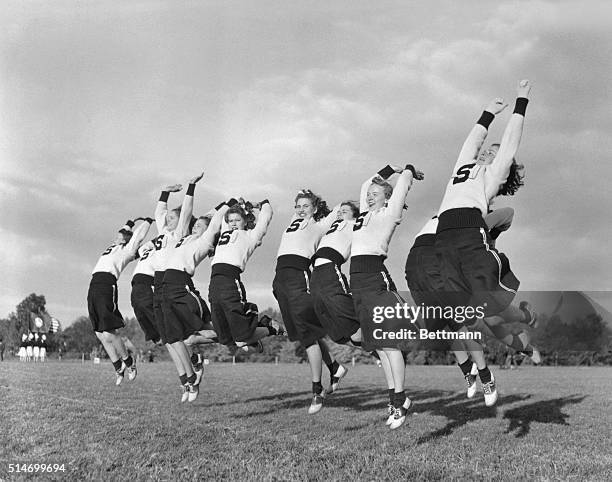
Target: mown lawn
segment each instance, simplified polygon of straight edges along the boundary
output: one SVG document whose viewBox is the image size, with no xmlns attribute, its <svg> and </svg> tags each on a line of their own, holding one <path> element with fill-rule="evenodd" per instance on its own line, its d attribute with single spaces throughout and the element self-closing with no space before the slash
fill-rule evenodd
<svg viewBox="0 0 612 482">
<path fill-rule="evenodd" d="M 465 398 L 463 380 L 457 367 L 407 367 L 408 394 L 415 402 L 414 412 L 403 427 L 393 432 L 384 425 L 386 401 L 381 369 L 374 366 L 355 366 L 318 415 L 307 415 L 310 393 L 309 368 L 305 365 L 241 364 L 214 364 L 207 366 L 200 396 L 193 404 L 179 404 L 178 380 L 170 363 L 140 364 L 138 379 L 115 388 L 111 364 L 96 365 L 67 362 L 40 365 L 0 362 L 0 480 L 34 479 L 39 480 L 356 480 L 459 479 L 612 480 L 612 368 L 551 368 L 525 367 L 510 371 L 495 370 L 501 395 L 497 408 L 485 409 L 481 396 L 471 401 Z M 65 471 L 45 475 L 8 473 L 9 463 L 65 464 Z"/>
</svg>

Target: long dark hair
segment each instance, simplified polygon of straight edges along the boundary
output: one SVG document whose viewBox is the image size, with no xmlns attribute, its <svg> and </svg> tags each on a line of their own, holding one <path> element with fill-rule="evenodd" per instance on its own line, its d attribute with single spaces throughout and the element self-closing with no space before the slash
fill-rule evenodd
<svg viewBox="0 0 612 482">
<path fill-rule="evenodd" d="M 506 181 L 500 188 L 497 194 L 499 196 L 511 196 L 515 194 L 520 187 L 524 185 L 523 178 L 524 180 L 524 175 L 521 173 L 524 169 L 524 165 L 516 163 L 518 162 L 514 158 L 510 167 L 510 171 Z"/>
<path fill-rule="evenodd" d="M 299 191 L 294 201 L 296 204 L 298 200 L 304 198 L 309 199 L 315 208 L 316 209 L 313 218 L 317 221 L 327 216 L 331 211 L 324 200 L 318 195 L 307 189 L 302 189 L 304 190 Z"/>
</svg>

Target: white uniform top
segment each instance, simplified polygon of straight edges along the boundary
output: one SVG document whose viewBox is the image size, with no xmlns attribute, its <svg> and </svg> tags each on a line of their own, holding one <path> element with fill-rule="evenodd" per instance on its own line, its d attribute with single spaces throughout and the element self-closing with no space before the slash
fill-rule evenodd
<svg viewBox="0 0 612 482">
<path fill-rule="evenodd" d="M 113 274 L 117 280 L 120 274 L 127 265 L 134 259 L 138 248 L 146 236 L 151 224 L 145 221 L 140 224 L 134 231 L 130 241 L 124 245 L 118 244 L 113 244 L 104 251 L 93 269 L 92 273 L 103 272 L 107 272 Z"/>
<path fill-rule="evenodd" d="M 197 237 L 190 235 L 184 237 L 173 247 L 166 249 L 166 257 L 165 270 L 171 269 L 183 271 L 193 277 L 195 269 L 214 247 L 214 240 L 216 235 L 219 231 L 223 217 L 228 208 L 228 205 L 223 205 L 213 216 L 207 229 L 201 236 Z"/>
<path fill-rule="evenodd" d="M 438 223 L 438 219 L 439 218 L 435 217 L 429 220 L 428 220 L 424 227 L 419 232 L 415 237 L 415 238 L 426 234 L 436 234 L 437 230 Z"/>
<path fill-rule="evenodd" d="M 308 219 L 300 218 L 294 214 L 291 219 L 291 223 L 282 236 L 278 252 L 277 257 L 284 255 L 296 255 L 310 259 L 314 254 L 323 235 L 330 229 L 331 225 L 336 218 L 340 205 L 337 205 L 327 216 L 317 221 L 313 218 Z"/>
<path fill-rule="evenodd" d="M 158 232 L 160 235 L 156 238 L 155 245 L 156 251 L 154 255 L 150 255 L 152 259 L 151 263 L 155 271 L 166 271 L 169 254 L 168 249 L 176 246 L 185 236 L 189 235 L 189 226 L 193 209 L 193 196 L 185 193 L 177 226 L 173 231 L 168 230 L 166 222 L 166 215 L 168 211 L 167 202 L 159 201 L 156 208 L 155 217 Z"/>
<path fill-rule="evenodd" d="M 401 221 L 406 196 L 412 184 L 413 176 L 411 171 L 407 169 L 400 174 L 392 194 L 384 207 L 370 211 L 366 203 L 368 189 L 372 182 L 373 176 L 364 182 L 361 189 L 360 204 L 360 214 L 353 227 L 353 238 L 350 256 L 367 255 L 387 256 L 389 242 L 396 227 Z"/>
<path fill-rule="evenodd" d="M 243 272 L 247 262 L 250 257 L 256 248 L 261 245 L 263 237 L 266 233 L 273 214 L 271 205 L 268 202 L 262 205 L 255 227 L 251 230 L 225 230 L 221 235 L 215 249 L 215 254 L 212 260 L 211 264 L 223 263 L 232 265 L 238 267 Z"/>
<path fill-rule="evenodd" d="M 155 271 L 153 263 L 153 257 L 155 253 L 155 244 L 156 237 L 154 239 L 143 244 L 138 250 L 138 261 L 136 267 L 134 268 L 133 275 L 140 274 L 146 275 L 153 276 Z"/>
<path fill-rule="evenodd" d="M 341 219 L 333 222 L 330 228 L 322 238 L 317 249 L 320 249 L 326 247 L 331 248 L 340 253 L 345 261 L 351 256 L 351 244 L 352 246 L 354 220 L 345 220 Z M 315 266 L 327 263 L 332 261 L 325 258 L 317 258 L 315 261 Z"/>
<path fill-rule="evenodd" d="M 459 208 L 478 208 L 484 217 L 487 213 L 490 200 L 497 195 L 500 185 L 506 182 L 513 159 L 518 151 L 524 123 L 524 116 L 520 114 L 512 114 L 503 136 L 496 156 L 490 165 L 476 165 L 476 159 L 488 132 L 486 128 L 480 124 L 475 125 L 463 145 L 457 161 L 453 170 L 453 174 L 447 186 L 438 214 L 450 209 Z"/>
</svg>

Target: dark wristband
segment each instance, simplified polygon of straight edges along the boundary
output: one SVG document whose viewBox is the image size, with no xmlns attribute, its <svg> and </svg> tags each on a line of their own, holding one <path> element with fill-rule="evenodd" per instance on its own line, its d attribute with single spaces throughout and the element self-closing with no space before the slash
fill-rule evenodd
<svg viewBox="0 0 612 482">
<path fill-rule="evenodd" d="M 483 111 L 483 112 L 477 123 L 481 125 L 487 129 L 487 131 L 489 127 L 493 120 L 494 120 L 495 116 L 493 113 L 487 111 Z"/>
<path fill-rule="evenodd" d="M 129 219 L 126 223 L 126 225 L 130 227 L 131 228 L 133 228 L 134 224 L 135 224 L 134 221 L 130 220 Z"/>
<path fill-rule="evenodd" d="M 167 201 L 169 197 L 169 191 L 162 191 L 162 192 L 159 199 L 160 202 L 167 202 Z"/>
<path fill-rule="evenodd" d="M 390 166 L 388 165 L 379 171 L 378 170 L 378 175 L 380 175 L 385 180 L 391 177 L 395 172 L 395 170 Z"/>
<path fill-rule="evenodd" d="M 224 202 L 222 202 L 216 206 L 215 209 L 217 211 L 219 211 L 226 203 Z"/>
<path fill-rule="evenodd" d="M 145 221 L 151 224 L 154 222 L 153 218 L 147 217 L 148 218 L 144 218 L 144 222 Z"/>
<path fill-rule="evenodd" d="M 260 207 L 267 203 L 267 204 L 271 204 L 270 203 L 268 199 L 265 199 L 259 203 L 260 205 Z"/>
<path fill-rule="evenodd" d="M 186 190 L 186 195 L 192 196 L 194 195 L 195 187 L 197 185 L 193 184 L 189 184 L 188 187 L 187 192 Z"/>
<path fill-rule="evenodd" d="M 525 116 L 527 105 L 529 100 L 527 98 L 519 97 L 516 100 L 515 107 L 513 113 L 518 114 Z"/>
<path fill-rule="evenodd" d="M 412 164 L 408 164 L 405 166 L 405 170 L 410 170 L 414 178 L 415 177 L 416 179 L 416 170 Z"/>
</svg>

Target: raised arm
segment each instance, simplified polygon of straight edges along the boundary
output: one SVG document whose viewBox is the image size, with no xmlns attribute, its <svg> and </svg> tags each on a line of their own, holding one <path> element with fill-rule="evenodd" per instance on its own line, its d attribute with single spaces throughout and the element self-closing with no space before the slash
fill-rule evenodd
<svg viewBox="0 0 612 482">
<path fill-rule="evenodd" d="M 271 221 L 273 215 L 273 211 L 269 201 L 266 199 L 260 203 L 260 210 L 255 226 L 252 231 L 252 237 L 256 242 L 256 246 L 260 244 L 267 231 L 269 225 Z"/>
<path fill-rule="evenodd" d="M 398 223 L 400 222 L 405 204 L 405 198 L 412 185 L 413 179 L 421 180 L 425 177 L 422 172 L 416 170 L 413 166 L 409 164 L 402 170 L 397 169 L 400 173 L 395 186 L 391 195 L 387 202 L 387 211 L 389 216 L 390 216 Z"/>
<path fill-rule="evenodd" d="M 166 227 L 166 217 L 168 210 L 167 203 L 169 196 L 170 192 L 176 192 L 180 191 L 183 187 L 179 184 L 167 186 L 163 189 L 156 207 L 154 216 L 158 232 L 161 233 Z"/>
<path fill-rule="evenodd" d="M 188 188 L 184 197 L 178 223 L 176 228 L 182 237 L 189 234 L 189 225 L 192 217 L 193 209 L 193 198 L 197 182 L 201 180 L 203 176 L 203 172 L 190 180 L 189 183 Z"/>
<path fill-rule="evenodd" d="M 517 90 L 517 97 L 514 110 L 510 120 L 503 134 L 498 152 L 489 169 L 497 181 L 503 183 L 508 177 L 513 160 L 517 153 L 520 143 L 522 135 L 524 123 L 524 118 L 528 101 L 528 97 L 531 87 L 528 80 L 521 80 Z"/>
<path fill-rule="evenodd" d="M 210 250 L 214 247 L 213 245 L 215 237 L 219 232 L 221 227 L 222 221 L 229 207 L 228 203 L 222 203 L 215 208 L 215 212 L 206 230 L 196 241 L 197 245 L 196 254 L 196 258 L 200 260 L 207 256 Z"/>
<path fill-rule="evenodd" d="M 338 214 L 341 204 L 336 204 L 333 208 L 328 215 L 323 218 L 319 221 L 319 225 L 323 232 L 327 232 L 330 228 L 333 223 L 337 218 Z"/>
<path fill-rule="evenodd" d="M 485 109 L 474 127 L 472 128 L 461 149 L 455 168 L 471 162 L 476 158 L 487 136 L 489 126 L 497 114 L 503 111 L 507 104 L 500 98 L 496 98 L 489 103 Z"/>
<path fill-rule="evenodd" d="M 151 218 L 136 218 L 136 220 L 141 219 L 143 220 L 133 232 L 133 234 L 130 240 L 126 245 L 126 250 L 131 253 L 135 256 L 136 252 L 144 240 L 151 226 L 153 219 Z"/>
</svg>

